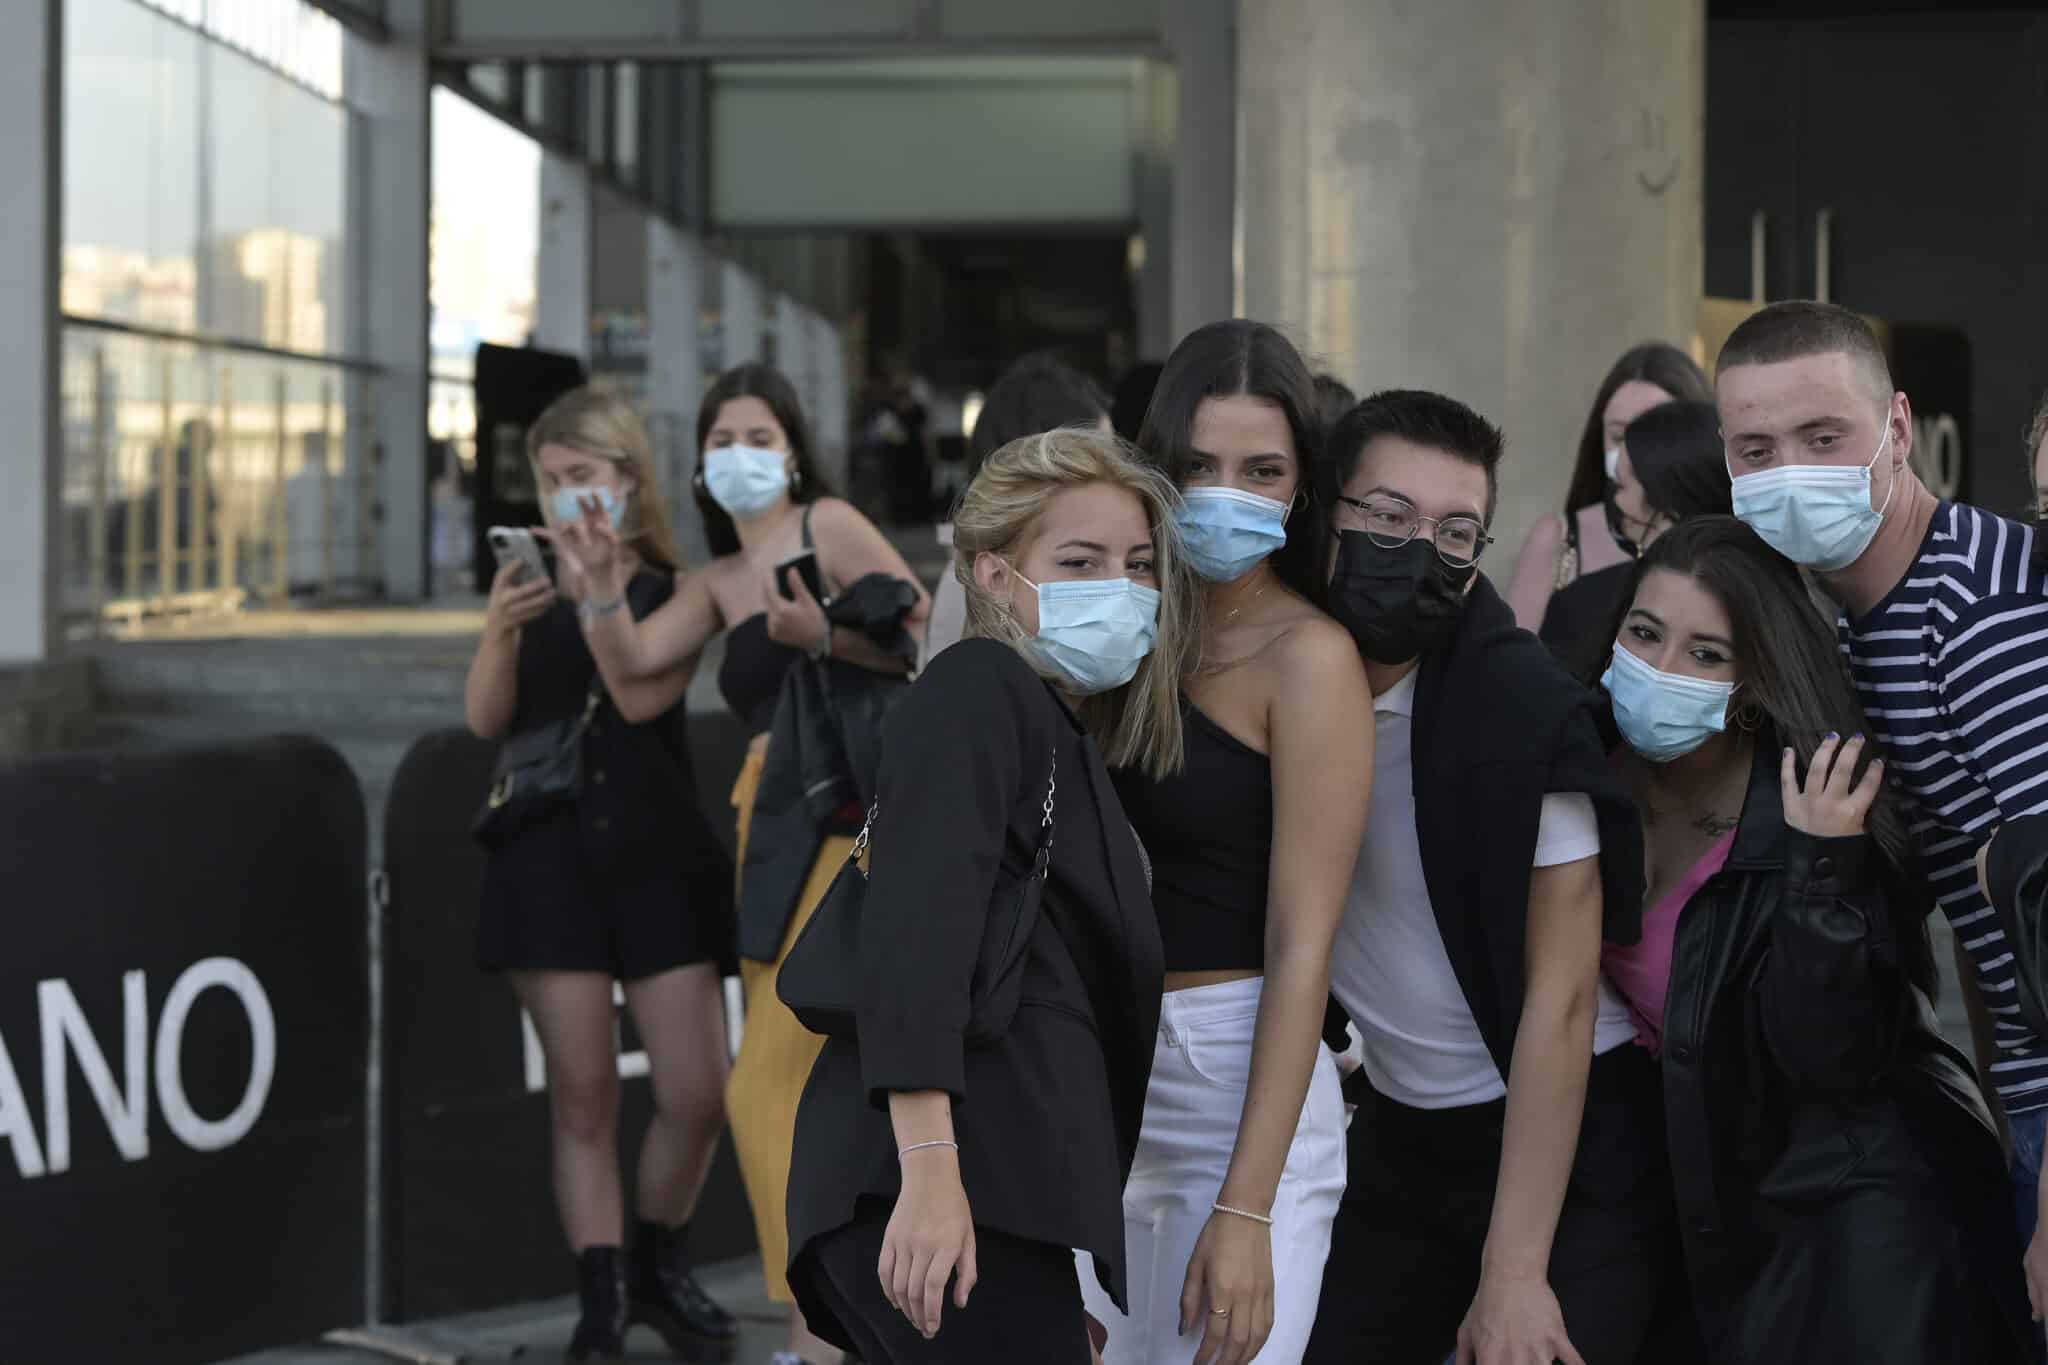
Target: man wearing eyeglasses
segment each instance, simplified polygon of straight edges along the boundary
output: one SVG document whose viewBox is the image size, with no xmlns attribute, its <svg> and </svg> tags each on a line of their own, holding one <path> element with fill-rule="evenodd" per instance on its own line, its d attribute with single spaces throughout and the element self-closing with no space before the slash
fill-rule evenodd
<svg viewBox="0 0 2048 1365">
<path fill-rule="evenodd" d="M 1638 938 L 1643 879 L 1641 832 L 1631 800 L 1608 772 L 1590 695 L 1525 631 L 1479 569 L 1496 495 L 1501 432 L 1465 405 L 1437 394 L 1390 390 L 1358 404 L 1330 433 L 1321 494 L 1332 509 L 1331 607 L 1357 640 L 1374 694 L 1375 772 L 1367 830 L 1331 961 L 1332 990 L 1360 1033 L 1363 1059 L 1345 1195 L 1334 1231 L 1310 1362 L 1443 1360 L 1621 1365 L 1638 1357 L 1661 1282 L 1665 1220 L 1655 1073 L 1623 1003 L 1599 977 L 1601 940 Z"/>
</svg>

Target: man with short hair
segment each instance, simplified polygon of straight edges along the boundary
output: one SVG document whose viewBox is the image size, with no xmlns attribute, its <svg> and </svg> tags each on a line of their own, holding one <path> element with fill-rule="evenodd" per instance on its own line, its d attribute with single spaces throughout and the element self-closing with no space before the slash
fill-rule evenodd
<svg viewBox="0 0 2048 1365">
<path fill-rule="evenodd" d="M 1930 884 L 1971 964 L 1963 984 L 1991 1019 L 1991 1043 L 1980 1037 L 1980 1061 L 2003 1106 L 2018 1154 L 2012 1172 L 2022 1244 L 2032 1243 L 2038 1219 L 2042 1142 L 2048 1123 L 2048 1048 L 2022 1016 L 2007 939 L 1975 876 L 1975 856 L 2002 821 L 2048 808 L 2048 587 L 2032 530 L 1979 509 L 1935 498 L 1910 467 L 1913 433 L 1910 399 L 1895 390 L 1883 350 L 1861 317 L 1833 305 L 1799 300 L 1768 306 L 1736 328 L 1719 355 L 1715 390 L 1737 514 L 1777 550 L 1812 571 L 1840 608 L 1839 635 L 1866 719 L 1908 801 Z M 2048 1306 L 2048 1246 L 2033 1244 L 2025 1256 L 2030 1289 Z"/>
<path fill-rule="evenodd" d="M 1375 725 L 1375 772 L 1367 830 L 1331 958 L 1331 988 L 1363 1039 L 1359 1110 L 1349 1132 L 1349 1182 L 1335 1223 L 1315 1332 L 1305 1359 L 1313 1365 L 1444 1360 L 1629 1365 L 1640 1353 L 1662 1274 L 1666 1201 L 1656 1073 L 1624 1004 L 1600 978 L 1601 940 L 1637 941 L 1644 879 L 1641 833 L 1633 803 L 1608 769 L 1590 693 L 1570 677 L 1477 572 L 1496 498 L 1501 432 L 1464 405 L 1432 393 L 1393 390 L 1359 403 L 1332 431 L 1317 497 L 1333 511 L 1332 609 L 1358 642 L 1375 699 L 1372 719 L 1332 716 L 1329 723 Z"/>
</svg>

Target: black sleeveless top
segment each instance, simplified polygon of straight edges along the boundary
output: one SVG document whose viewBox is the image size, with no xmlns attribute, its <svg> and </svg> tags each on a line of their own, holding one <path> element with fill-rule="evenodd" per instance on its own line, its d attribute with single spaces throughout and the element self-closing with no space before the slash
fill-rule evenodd
<svg viewBox="0 0 2048 1365">
<path fill-rule="evenodd" d="M 1158 917 L 1167 971 L 1263 969 L 1273 805 L 1270 760 L 1225 731 L 1191 702 L 1183 701 L 1185 761 L 1182 771 L 1160 781 L 1135 768 L 1117 769 L 1112 776 L 1125 812 L 1150 856 L 1152 867 L 1152 901 Z"/>
<path fill-rule="evenodd" d="M 772 726 L 784 678 L 791 666 L 805 656 L 799 648 L 774 641 L 768 634 L 765 611 L 747 618 L 728 631 L 717 679 L 721 695 L 751 736 L 768 732 Z"/>
<path fill-rule="evenodd" d="M 718 683 L 722 697 L 752 737 L 771 731 L 783 681 L 790 667 L 806 656 L 798 648 L 777 642 L 768 635 L 766 611 L 757 613 L 731 627 L 726 634 L 724 655 L 718 671 Z M 803 550 L 815 553 L 811 530 L 812 506 L 805 506 L 801 522 L 801 543 Z"/>
</svg>

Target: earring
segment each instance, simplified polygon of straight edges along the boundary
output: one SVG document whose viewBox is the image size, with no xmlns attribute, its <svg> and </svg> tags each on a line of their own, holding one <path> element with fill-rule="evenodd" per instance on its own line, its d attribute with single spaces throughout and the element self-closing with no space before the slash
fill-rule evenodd
<svg viewBox="0 0 2048 1365">
<path fill-rule="evenodd" d="M 799 492 L 803 485 L 802 468 L 792 465 L 789 474 L 788 486 L 791 493 Z"/>
<path fill-rule="evenodd" d="M 1764 718 L 1763 708 L 1753 700 L 1747 702 L 1736 710 L 1730 718 L 1736 727 L 1746 733 L 1753 733 L 1758 730 Z"/>
</svg>

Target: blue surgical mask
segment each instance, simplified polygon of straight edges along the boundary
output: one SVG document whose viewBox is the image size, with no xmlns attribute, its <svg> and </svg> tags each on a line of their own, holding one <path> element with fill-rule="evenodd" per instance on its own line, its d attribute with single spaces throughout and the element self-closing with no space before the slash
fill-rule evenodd
<svg viewBox="0 0 2048 1365">
<path fill-rule="evenodd" d="M 731 518 L 744 519 L 763 513 L 788 493 L 789 483 L 789 453 L 747 445 L 733 445 L 714 449 L 706 453 L 703 465 L 705 487 L 713 499 Z"/>
<path fill-rule="evenodd" d="M 1285 523 L 1290 505 L 1238 489 L 1205 486 L 1186 490 L 1176 518 L 1190 565 L 1202 578 L 1217 582 L 1234 582 L 1287 542 Z"/>
<path fill-rule="evenodd" d="M 1153 647 L 1161 598 L 1159 592 L 1124 578 L 1100 580 L 1063 580 L 1034 585 L 1020 574 L 1019 579 L 1037 590 L 1039 624 L 1037 635 L 1020 643 L 1027 654 L 1076 694 L 1090 695 L 1111 690 L 1129 682 Z"/>
<path fill-rule="evenodd" d="M 1651 762 L 1667 763 L 1689 753 L 1725 729 L 1728 703 L 1737 685 L 1662 672 L 1648 664 L 1623 645 L 1617 644 L 1601 683 L 1611 699 L 1617 725 L 1630 748 Z"/>
<path fill-rule="evenodd" d="M 616 489 L 606 485 L 586 485 L 582 486 L 567 486 L 556 489 L 552 496 L 552 509 L 557 525 L 580 521 L 583 516 L 583 502 L 595 500 L 602 509 L 609 523 L 615 528 L 621 527 L 627 498 Z"/>
<path fill-rule="evenodd" d="M 1733 512 L 1777 551 L 1798 564 L 1822 572 L 1833 572 L 1856 562 L 1874 538 L 1897 485 L 1896 475 L 1883 505 L 1873 510 L 1871 502 L 1872 470 L 1889 445 L 1890 423 L 1888 413 L 1884 435 L 1873 458 L 1861 467 L 1791 464 L 1732 478 Z"/>
</svg>

